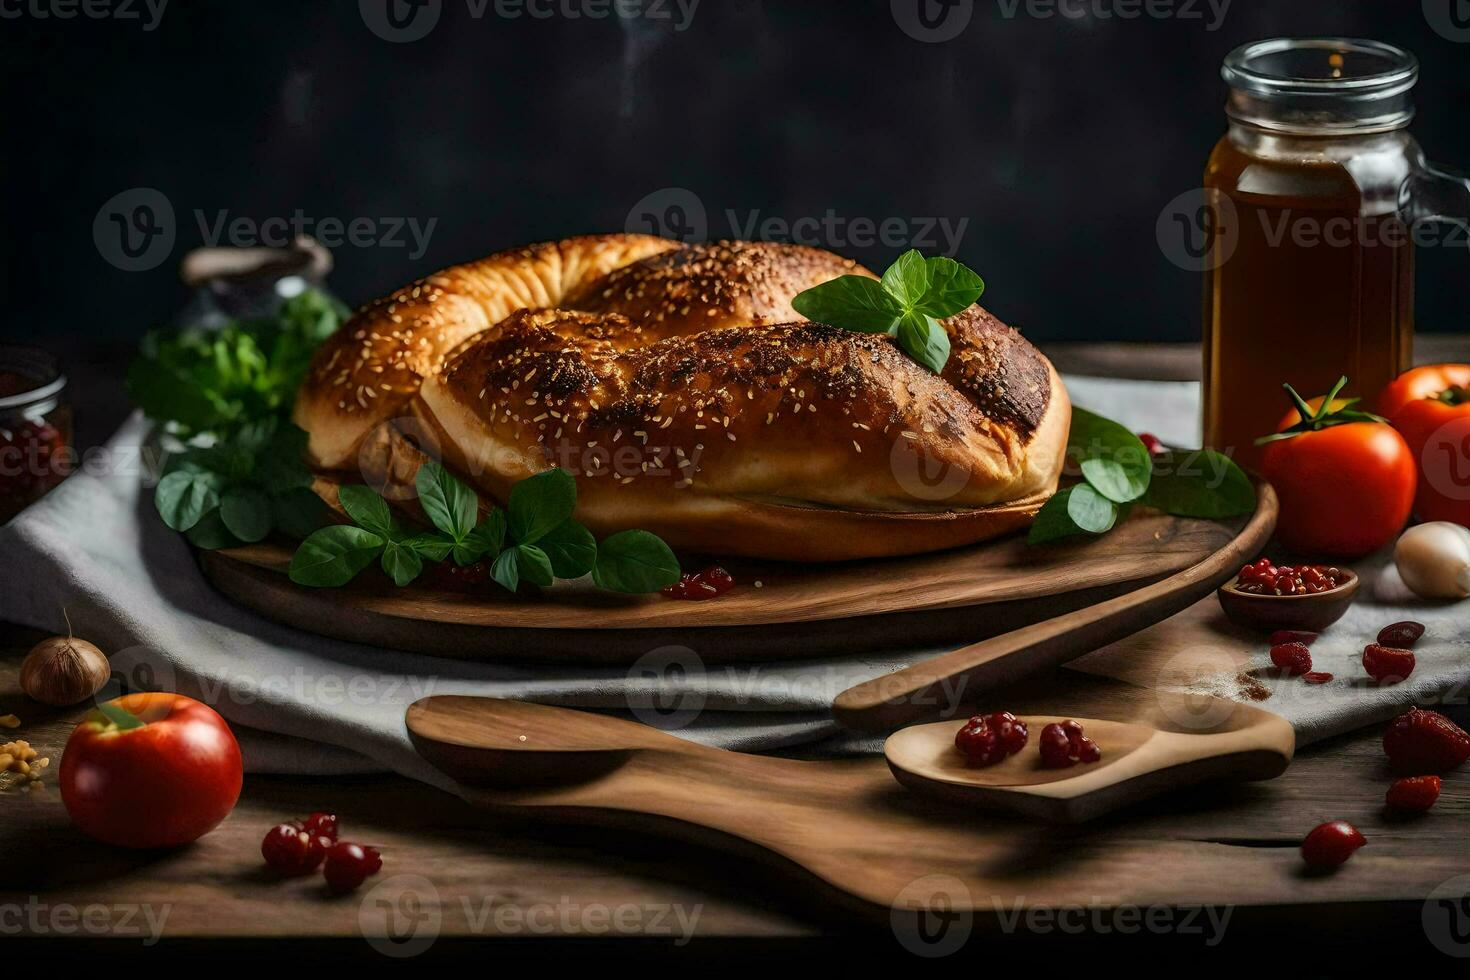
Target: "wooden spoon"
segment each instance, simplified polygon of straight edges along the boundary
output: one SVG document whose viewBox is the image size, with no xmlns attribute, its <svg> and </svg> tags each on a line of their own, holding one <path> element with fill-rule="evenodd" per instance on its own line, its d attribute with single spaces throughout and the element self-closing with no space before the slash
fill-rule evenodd
<svg viewBox="0 0 1470 980">
<path fill-rule="evenodd" d="M 1221 723 L 1193 732 L 1173 723 L 1168 730 L 1150 724 L 1076 718 L 1102 751 L 1102 760 L 1061 769 L 1044 768 L 1036 745 L 1043 725 L 1068 719 L 1056 716 L 1026 716 L 1031 738 L 1024 750 L 991 767 L 972 768 L 955 748 L 955 735 L 965 722 L 951 721 L 913 726 L 893 734 L 884 745 L 888 765 L 899 782 L 915 792 L 954 803 L 1023 813 L 1053 822 L 1080 822 L 1156 794 L 1216 779 L 1265 780 L 1282 774 L 1294 754 L 1293 728 L 1279 716 L 1242 706 Z"/>
</svg>

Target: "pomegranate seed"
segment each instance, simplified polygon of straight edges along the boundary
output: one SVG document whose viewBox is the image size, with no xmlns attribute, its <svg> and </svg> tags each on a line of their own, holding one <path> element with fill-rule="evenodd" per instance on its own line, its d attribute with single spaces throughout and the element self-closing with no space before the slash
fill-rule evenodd
<svg viewBox="0 0 1470 980">
<path fill-rule="evenodd" d="M 381 869 L 381 857 L 376 848 L 345 842 L 335 844 L 327 853 L 323 872 L 327 883 L 334 892 L 343 893 L 356 889 L 369 876 Z"/>
<path fill-rule="evenodd" d="M 1303 674 L 1301 679 L 1307 684 L 1320 685 L 1331 682 L 1334 678 L 1333 673 L 1313 671 Z"/>
<path fill-rule="evenodd" d="M 1307 835 L 1301 847 L 1301 855 L 1310 868 L 1333 868 L 1342 865 L 1360 848 L 1367 843 L 1366 839 L 1355 827 L 1344 821 L 1334 821 L 1317 826 Z"/>
<path fill-rule="evenodd" d="M 1273 647 L 1289 643 L 1298 643 L 1308 647 L 1318 638 L 1319 634 L 1313 632 L 1293 630 L 1277 630 L 1270 635 L 1268 643 Z"/>
<path fill-rule="evenodd" d="M 1377 635 L 1377 644 L 1387 647 L 1402 649 L 1411 649 L 1423 635 L 1425 631 L 1424 625 L 1414 621 L 1404 621 L 1391 624 L 1383 628 Z"/>
<path fill-rule="evenodd" d="M 1375 643 L 1367 645 L 1363 654 L 1363 667 L 1379 684 L 1388 685 L 1397 684 L 1410 676 L 1416 665 L 1415 655 L 1408 650 L 1390 648 Z"/>
<path fill-rule="evenodd" d="M 261 853 L 267 865 L 282 875 L 295 876 L 309 873 L 321 863 L 332 841 L 319 835 L 314 835 L 291 823 L 283 823 L 272 828 L 264 837 L 261 847 Z"/>
<path fill-rule="evenodd" d="M 1298 642 L 1289 642 L 1273 646 L 1270 651 L 1271 660 L 1276 667 L 1289 675 L 1296 676 L 1311 672 L 1313 663 L 1310 652 L 1305 644 Z"/>
<path fill-rule="evenodd" d="M 1432 808 L 1438 800 L 1442 786 L 1442 778 L 1436 775 L 1417 776 L 1402 778 L 1393 783 L 1386 795 L 1386 803 L 1390 808 L 1407 812 L 1426 812 Z"/>
<path fill-rule="evenodd" d="M 1470 735 L 1449 719 L 1435 712 L 1413 708 L 1389 724 L 1384 734 L 1383 745 L 1391 765 L 1397 772 L 1407 775 L 1422 775 L 1443 773 L 1458 767 L 1470 758 Z"/>
<path fill-rule="evenodd" d="M 1039 748 L 1043 765 L 1047 768 L 1066 768 L 1075 764 L 1077 760 L 1073 754 L 1072 743 L 1062 725 L 1057 723 L 1051 723 L 1044 727 L 1039 736 Z"/>
</svg>

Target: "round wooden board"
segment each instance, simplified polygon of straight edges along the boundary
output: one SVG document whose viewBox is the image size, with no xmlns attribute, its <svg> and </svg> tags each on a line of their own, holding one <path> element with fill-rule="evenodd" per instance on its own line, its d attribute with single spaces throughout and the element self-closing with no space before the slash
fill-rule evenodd
<svg viewBox="0 0 1470 980">
<path fill-rule="evenodd" d="M 472 596 L 416 584 L 400 589 L 374 571 L 340 590 L 296 586 L 285 575 L 292 550 L 275 542 L 199 554 L 204 574 L 225 595 L 272 620 L 336 638 L 445 656 L 490 660 L 629 663 L 662 646 L 684 646 L 708 662 L 802 658 L 924 644 L 969 643 L 1100 602 L 1178 573 L 1223 550 L 1242 563 L 1262 549 L 1275 521 L 1275 497 L 1266 491 L 1253 518 L 1223 522 L 1178 518 L 1142 510 L 1104 537 L 1031 548 L 1021 535 L 950 551 L 910 557 L 816 565 L 746 561 L 726 562 L 738 586 L 717 601 L 693 602 L 605 593 L 585 583 L 563 583 L 541 593 L 512 595 L 496 589 Z"/>
</svg>

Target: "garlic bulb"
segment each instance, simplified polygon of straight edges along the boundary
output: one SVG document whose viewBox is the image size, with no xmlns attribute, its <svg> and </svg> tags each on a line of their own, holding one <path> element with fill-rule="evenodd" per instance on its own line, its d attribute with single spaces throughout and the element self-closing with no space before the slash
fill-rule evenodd
<svg viewBox="0 0 1470 980">
<path fill-rule="evenodd" d="M 94 644 L 69 636 L 54 636 L 41 641 L 33 647 L 22 663 L 20 681 L 21 689 L 34 700 L 56 707 L 65 707 L 77 704 L 93 695 L 105 685 L 111 675 L 107 657 Z"/>
<path fill-rule="evenodd" d="M 1432 522 L 1409 528 L 1398 540 L 1394 554 L 1395 564 L 1406 586 L 1420 597 L 1434 599 L 1462 599 L 1470 596 L 1470 529 L 1448 522 Z"/>
</svg>

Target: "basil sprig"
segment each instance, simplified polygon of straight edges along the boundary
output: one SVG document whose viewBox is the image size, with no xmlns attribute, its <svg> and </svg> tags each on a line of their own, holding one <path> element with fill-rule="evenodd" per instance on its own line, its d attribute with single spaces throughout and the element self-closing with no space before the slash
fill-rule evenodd
<svg viewBox="0 0 1470 980">
<path fill-rule="evenodd" d="M 197 548 L 216 549 L 261 541 L 275 529 L 302 539 L 328 522 L 329 510 L 311 488 L 313 476 L 302 460 L 307 437 L 300 428 L 272 417 L 240 426 L 231 437 L 207 447 L 193 448 L 171 457 L 155 490 L 154 505 L 168 527 L 184 533 Z"/>
<path fill-rule="evenodd" d="M 558 468 L 522 480 L 512 488 L 506 510 L 494 506 L 480 518 L 477 495 L 435 460 L 421 466 L 415 481 L 421 507 L 433 526 L 432 531 L 417 531 L 400 524 L 380 495 L 364 485 L 346 485 L 339 489 L 339 501 L 353 524 L 325 527 L 310 535 L 294 554 L 289 573 L 292 581 L 308 586 L 331 587 L 345 585 L 376 560 L 398 586 L 408 585 L 422 573 L 425 561 L 453 560 L 459 566 L 489 561 L 491 578 L 513 592 L 524 582 L 547 588 L 557 579 L 575 579 L 590 573 L 598 587 L 626 593 L 651 593 L 679 581 L 679 564 L 665 542 L 649 532 L 634 529 L 612 535 L 599 544 L 588 529 L 571 518 L 576 504 L 576 482 L 569 472 Z"/>
<path fill-rule="evenodd" d="M 936 256 L 925 259 L 916 249 L 903 253 L 884 273 L 881 280 L 847 274 L 804 291 L 792 299 L 793 308 L 808 319 L 853 331 L 891 335 L 909 356 L 935 373 L 941 372 L 950 355 L 950 340 L 939 320 L 963 312 L 977 301 L 986 287 L 980 276 L 951 258 Z"/>
<path fill-rule="evenodd" d="M 1059 491 L 1039 511 L 1027 539 L 1033 545 L 1077 535 L 1101 535 L 1111 530 L 1138 503 L 1178 516 L 1220 520 L 1254 512 L 1256 492 L 1248 477 L 1230 458 L 1213 450 L 1173 451 L 1151 456 L 1141 440 L 1124 426 L 1089 411 L 1074 406 L 1067 454 L 1077 462 L 1084 481 Z"/>
</svg>

